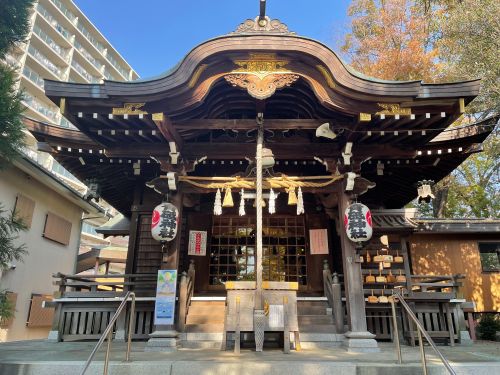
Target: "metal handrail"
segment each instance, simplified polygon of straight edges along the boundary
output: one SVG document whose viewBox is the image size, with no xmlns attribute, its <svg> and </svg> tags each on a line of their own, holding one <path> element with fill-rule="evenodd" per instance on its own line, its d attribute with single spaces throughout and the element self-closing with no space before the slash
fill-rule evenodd
<svg viewBox="0 0 500 375">
<path fill-rule="evenodd" d="M 127 303 L 129 298 L 131 297 L 131 308 L 130 312 L 128 334 L 127 347 L 125 359 L 126 363 L 130 361 L 131 337 L 135 324 L 135 293 L 129 291 L 124 297 L 116 312 L 111 319 L 101 337 L 95 346 L 85 364 L 84 367 L 80 373 L 80 375 L 84 375 L 95 355 L 107 337 L 108 338 L 103 374 L 107 375 L 108 371 L 109 360 L 112 340 L 113 326 Z"/>
<path fill-rule="evenodd" d="M 394 338 L 397 347 L 398 363 L 402 364 L 401 346 L 400 346 L 398 329 L 396 316 L 395 299 L 399 300 L 399 301 L 417 327 L 417 335 L 418 335 L 421 359 L 423 370 L 423 374 L 427 375 L 427 368 L 423 343 L 422 335 L 425 337 L 430 345 L 434 350 L 450 374 L 455 375 L 456 374 L 449 362 L 438 349 L 436 345 L 422 324 L 418 319 L 405 300 L 400 291 L 396 290 L 393 290 L 392 298 L 390 299 L 392 312 Z"/>
</svg>

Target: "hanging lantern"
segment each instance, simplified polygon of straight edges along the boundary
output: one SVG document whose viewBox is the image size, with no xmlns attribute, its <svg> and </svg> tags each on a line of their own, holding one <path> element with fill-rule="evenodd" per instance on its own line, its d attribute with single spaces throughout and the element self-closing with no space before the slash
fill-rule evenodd
<svg viewBox="0 0 500 375">
<path fill-rule="evenodd" d="M 435 182 L 431 180 L 422 180 L 424 181 L 419 181 L 417 184 L 418 201 L 419 205 L 423 201 L 427 203 L 429 203 L 432 199 L 436 198 L 432 192 L 432 186 Z"/>
<path fill-rule="evenodd" d="M 179 211 L 172 203 L 165 202 L 155 207 L 152 215 L 151 232 L 153 239 L 158 241 L 165 242 L 172 241 L 176 236 L 178 227 L 179 215 Z"/>
<path fill-rule="evenodd" d="M 304 207 L 302 191 L 300 185 L 298 189 L 297 200 L 297 215 L 304 214 Z"/>
<path fill-rule="evenodd" d="M 222 214 L 222 210 L 221 197 L 220 189 L 217 189 L 214 205 L 214 215 L 218 216 Z"/>
<path fill-rule="evenodd" d="M 274 214 L 276 210 L 275 207 L 276 194 L 274 192 L 272 188 L 270 189 L 269 200 L 269 208 L 268 210 L 270 214 Z"/>
<path fill-rule="evenodd" d="M 244 193 L 244 189 L 242 189 L 240 193 L 240 201 L 239 212 L 239 216 L 244 216 L 245 214 L 245 202 Z"/>
<path fill-rule="evenodd" d="M 296 205 L 297 203 L 297 197 L 295 192 L 295 188 L 293 187 L 289 187 L 291 188 L 287 189 L 288 193 L 288 205 Z"/>
<path fill-rule="evenodd" d="M 225 190 L 225 194 L 224 199 L 222 205 L 222 207 L 234 207 L 234 204 L 232 196 L 231 188 L 229 187 L 228 186 Z"/>
<path fill-rule="evenodd" d="M 372 236 L 373 231 L 372 226 L 371 212 L 368 207 L 360 203 L 353 203 L 345 210 L 344 223 L 345 229 L 348 237 L 351 241 L 356 242 L 361 242 L 368 241 Z"/>
</svg>

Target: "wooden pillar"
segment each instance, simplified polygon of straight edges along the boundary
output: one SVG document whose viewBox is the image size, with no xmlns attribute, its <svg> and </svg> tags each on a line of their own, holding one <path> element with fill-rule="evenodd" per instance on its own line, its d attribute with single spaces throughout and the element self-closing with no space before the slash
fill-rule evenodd
<svg viewBox="0 0 500 375">
<path fill-rule="evenodd" d="M 365 298 L 363 288 L 362 276 L 360 263 L 355 262 L 356 256 L 356 251 L 354 243 L 348 239 L 345 229 L 341 227 L 339 233 L 341 242 L 343 262 L 344 280 L 349 331 L 345 333 L 346 340 L 343 342 L 348 351 L 355 352 L 372 352 L 379 351 L 378 345 L 375 339 L 375 335 L 368 332 L 367 328 L 365 304 Z M 349 197 L 344 191 L 344 184 L 340 183 L 338 192 L 339 222 L 343 224 L 345 211 L 349 204 Z"/>
<path fill-rule="evenodd" d="M 139 227 L 139 214 L 138 210 L 141 203 L 141 196 L 143 188 L 140 182 L 136 182 L 136 187 L 135 185 L 133 204 L 131 208 L 131 215 L 129 231 L 129 241 L 127 255 L 125 274 L 131 274 L 135 273 L 135 253 L 137 245 L 137 234 Z"/>
<path fill-rule="evenodd" d="M 178 323 L 179 314 L 176 314 L 174 324 L 170 325 L 155 325 L 153 331 L 150 335 L 145 351 L 156 351 L 169 352 L 177 350 L 179 343 L 179 333 L 175 328 Z M 165 245 L 165 247 L 162 260 L 161 269 L 175 269 L 178 271 L 180 253 L 180 248 L 182 233 L 183 193 L 178 191 L 171 195 L 170 202 L 179 210 L 178 229 L 177 234 L 173 241 Z M 178 273 L 178 279 L 182 276 Z M 176 294 L 179 295 L 179 289 Z"/>
</svg>

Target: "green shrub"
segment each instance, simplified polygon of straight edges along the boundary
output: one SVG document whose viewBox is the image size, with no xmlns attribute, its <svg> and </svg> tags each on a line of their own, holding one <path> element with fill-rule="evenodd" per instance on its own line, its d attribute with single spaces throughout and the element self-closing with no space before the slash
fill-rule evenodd
<svg viewBox="0 0 500 375">
<path fill-rule="evenodd" d="M 496 332 L 500 330 L 500 320 L 498 314 L 484 314 L 481 318 L 477 328 L 477 330 L 482 340 L 490 340 L 495 341 L 496 337 Z"/>
</svg>

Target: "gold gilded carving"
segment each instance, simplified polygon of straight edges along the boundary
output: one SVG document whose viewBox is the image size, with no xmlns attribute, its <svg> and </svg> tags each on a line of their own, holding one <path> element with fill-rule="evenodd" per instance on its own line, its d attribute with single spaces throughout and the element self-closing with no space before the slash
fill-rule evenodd
<svg viewBox="0 0 500 375">
<path fill-rule="evenodd" d="M 465 111 L 465 103 L 464 98 L 460 98 L 459 101 L 459 109 L 460 113 L 464 113 Z"/>
<path fill-rule="evenodd" d="M 164 114 L 160 112 L 161 113 L 153 113 L 152 118 L 153 121 L 163 121 L 164 119 Z"/>
<path fill-rule="evenodd" d="M 335 81 L 334 83 L 333 78 L 328 69 L 322 65 L 317 65 L 316 67 L 321 74 L 322 74 L 325 79 L 327 83 L 330 88 L 335 88 L 336 86 Z"/>
<path fill-rule="evenodd" d="M 390 115 L 411 115 L 411 108 L 401 108 L 399 104 L 395 103 L 378 103 L 378 105 L 382 110 L 376 113 L 376 114 L 381 115 L 379 114 Z"/>
<path fill-rule="evenodd" d="M 66 100 L 65 98 L 61 98 L 60 101 L 60 106 L 59 104 L 60 112 L 60 113 L 64 115 L 66 106 Z"/>
<path fill-rule="evenodd" d="M 261 100 L 271 97 L 277 89 L 289 86 L 299 78 L 299 76 L 294 74 L 271 74 L 266 76 L 262 79 L 255 75 L 247 74 L 229 74 L 224 77 L 230 84 L 236 87 L 245 88 L 250 95 L 255 98 Z"/>
<path fill-rule="evenodd" d="M 276 54 L 262 53 L 251 53 L 248 60 L 235 60 L 234 62 L 238 67 L 230 73 L 225 75 L 225 79 L 233 86 L 247 89 L 248 93 L 253 97 L 259 99 L 265 99 L 273 95 L 276 89 L 291 85 L 294 82 L 300 77 L 296 74 L 293 74 L 286 66 L 290 61 L 277 59 Z"/>
<path fill-rule="evenodd" d="M 259 15 L 254 19 L 248 19 L 241 23 L 235 31 L 230 34 L 242 34 L 261 33 L 293 35 L 296 33 L 289 31 L 287 26 L 277 19 L 270 19 L 267 15 L 264 20 L 259 20 Z"/>
<path fill-rule="evenodd" d="M 123 107 L 121 108 L 113 108 L 112 110 L 112 114 L 115 115 L 132 115 L 147 114 L 147 112 L 140 109 L 146 104 L 144 103 L 124 103 Z"/>
<path fill-rule="evenodd" d="M 360 113 L 359 116 L 359 121 L 365 122 L 367 121 L 371 121 L 371 114 L 367 113 Z"/>
<path fill-rule="evenodd" d="M 207 69 L 208 65 L 207 64 L 203 64 L 199 66 L 194 73 L 189 82 L 188 85 L 189 88 L 193 88 L 196 83 L 203 72 Z"/>
<path fill-rule="evenodd" d="M 248 60 L 235 60 L 234 63 L 239 67 L 231 72 L 234 73 L 243 73 L 252 74 L 257 76 L 262 79 L 266 76 L 273 73 L 288 73 L 291 71 L 284 67 L 290 62 L 286 60 L 278 60 L 275 54 L 271 53 L 251 53 Z"/>
</svg>

